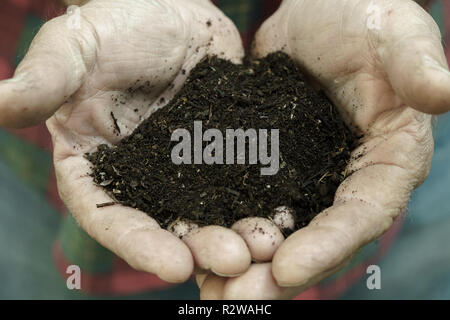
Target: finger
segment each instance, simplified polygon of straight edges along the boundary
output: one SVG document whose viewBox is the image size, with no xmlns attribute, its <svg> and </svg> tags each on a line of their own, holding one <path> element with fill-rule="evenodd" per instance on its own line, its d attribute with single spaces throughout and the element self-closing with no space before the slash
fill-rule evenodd
<svg viewBox="0 0 450 320">
<path fill-rule="evenodd" d="M 383 14 L 384 20 L 380 29 L 374 28 L 371 32 L 377 43 L 377 53 L 380 59 L 382 69 L 386 71 L 392 87 L 399 97 L 408 105 L 422 112 L 436 114 L 450 111 L 450 74 L 442 45 L 439 28 L 429 14 L 424 11 L 420 6 L 411 1 L 402 1 L 401 5 L 394 6 Z"/>
<path fill-rule="evenodd" d="M 301 229 L 289 237 L 280 247 L 273 259 L 273 275 L 279 285 L 283 287 L 297 287 L 305 285 L 315 278 L 340 264 L 363 245 L 371 241 L 388 228 L 392 222 L 392 218 L 381 217 L 380 211 L 375 210 L 371 205 L 361 203 L 356 200 L 339 205 L 335 205 L 318 215 L 317 220 L 313 220 L 308 227 Z"/>
<path fill-rule="evenodd" d="M 247 270 L 251 262 L 251 256 L 248 247 L 242 238 L 235 232 L 230 229 L 218 226 L 207 226 L 194 230 L 182 238 L 190 249 L 194 258 L 196 266 L 203 272 L 209 270 L 217 275 L 226 276 L 235 276 L 241 274 Z"/>
<path fill-rule="evenodd" d="M 391 115 L 382 116 L 373 125 L 365 143 L 353 153 L 351 163 L 348 168 L 351 173 L 338 188 L 333 206 L 319 214 L 307 227 L 299 230 L 284 241 L 275 254 L 273 260 L 273 275 L 280 286 L 301 286 L 318 275 L 334 268 L 364 245 L 376 239 L 390 227 L 395 219 L 402 213 L 408 201 L 411 191 L 423 182 L 428 173 L 431 163 L 433 142 L 430 121 L 430 117 L 408 107 L 402 111 L 394 110 Z M 368 149 L 365 154 L 360 151 Z"/>
<path fill-rule="evenodd" d="M 100 188 L 94 185 L 91 178 L 88 174 L 90 165 L 88 161 L 80 156 L 73 156 L 62 160 L 55 161 L 55 167 L 59 192 L 73 216 L 87 233 L 101 244 L 121 257 L 135 269 L 155 274 L 165 281 L 176 283 L 186 281 L 191 276 L 193 269 L 193 259 L 189 249 L 183 242 L 169 232 L 160 228 L 157 222 L 141 211 L 119 205 L 114 205 L 97 208 L 97 204 L 111 203 L 112 199 Z"/>
<path fill-rule="evenodd" d="M 288 299 L 292 299 L 304 291 L 343 268 L 351 259 L 347 259 L 340 265 L 333 269 L 321 274 L 319 274 L 314 278 L 310 279 L 307 283 L 301 286 L 293 287 L 280 287 L 272 275 L 272 263 L 252 264 L 248 271 L 244 274 L 238 277 L 234 278 L 228 280 L 223 290 L 223 299 L 230 300 L 265 300 Z"/>
<path fill-rule="evenodd" d="M 244 274 L 238 277 L 234 278 L 228 280 L 223 291 L 223 298 L 227 300 L 251 300 L 255 299 L 260 300 L 267 300 L 280 299 L 285 290 L 278 285 L 272 275 L 271 268 L 271 263 L 263 263 L 259 264 L 252 264 L 248 271 Z"/>
<path fill-rule="evenodd" d="M 422 147 L 417 146 L 414 142 L 418 137 L 405 132 L 394 133 L 351 166 L 357 171 L 352 174 L 341 184 L 336 193 L 334 205 L 321 213 L 306 227 L 298 231 L 286 239 L 275 254 L 273 260 L 273 274 L 279 285 L 284 286 L 299 286 L 305 284 L 312 278 L 337 266 L 364 245 L 376 239 L 390 227 L 395 219 L 402 213 L 408 201 L 411 191 L 421 183 L 428 170 L 430 161 L 430 152 L 425 149 L 429 145 L 426 141 Z M 426 140 L 430 138 L 421 137 Z"/>
<path fill-rule="evenodd" d="M 221 277 L 213 274 L 209 274 L 204 281 L 201 286 L 200 295 L 200 299 L 203 300 L 222 300 L 223 298 L 223 290 L 228 278 Z"/>
<path fill-rule="evenodd" d="M 86 70 L 87 62 L 82 53 L 80 45 L 72 35 L 74 31 L 69 29 L 66 25 L 66 16 L 61 16 L 46 23 L 41 29 L 33 41 L 27 54 L 18 67 L 12 79 L 0 81 L 0 125 L 10 127 L 23 127 L 36 124 L 50 117 L 63 103 L 69 97 L 80 87 Z"/>
<path fill-rule="evenodd" d="M 196 260 L 196 273 L 208 270 L 226 276 L 232 276 L 242 273 L 247 269 L 249 264 L 248 257 L 249 253 L 248 249 L 238 235 L 225 228 L 214 226 L 205 228 L 201 228 L 196 224 L 190 221 L 182 220 L 177 220 L 170 224 L 167 229 L 177 237 L 184 240 L 191 250 Z M 210 239 L 216 239 L 215 243 L 210 243 Z M 228 253 L 226 257 L 222 252 Z M 229 263 L 224 264 L 224 260 Z"/>
<path fill-rule="evenodd" d="M 260 262 L 266 262 L 271 260 L 275 252 L 284 240 L 284 237 L 278 226 L 268 219 L 256 217 L 252 218 L 246 218 L 234 223 L 231 229 L 240 235 L 244 240 L 250 252 L 253 261 Z"/>
<path fill-rule="evenodd" d="M 272 222 L 279 228 L 286 233 L 291 233 L 295 228 L 295 220 L 294 211 L 289 207 L 285 206 L 281 206 L 274 209 L 274 212 L 271 218 Z"/>
</svg>

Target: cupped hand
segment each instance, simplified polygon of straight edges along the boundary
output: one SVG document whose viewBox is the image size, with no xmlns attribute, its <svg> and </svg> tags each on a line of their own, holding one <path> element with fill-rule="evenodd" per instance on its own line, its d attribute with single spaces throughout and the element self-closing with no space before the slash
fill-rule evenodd
<svg viewBox="0 0 450 320">
<path fill-rule="evenodd" d="M 259 58 L 277 50 L 282 50 L 291 56 L 308 76 L 313 85 L 324 90 L 337 106 L 349 125 L 364 136 L 360 147 L 355 150 L 347 169 L 349 176 L 338 189 L 332 207 L 322 212 L 306 227 L 297 231 L 285 240 L 275 253 L 272 262 L 252 264 L 248 271 L 239 277 L 228 279 L 214 275 L 197 275 L 202 298 L 229 299 L 270 299 L 291 298 L 345 266 L 358 250 L 384 233 L 404 210 L 412 191 L 422 183 L 428 174 L 433 152 L 433 143 L 430 114 L 438 114 L 450 110 L 450 75 L 441 43 L 440 32 L 434 21 L 419 5 L 409 0 L 285 0 L 277 12 L 265 22 L 257 34 L 252 53 Z"/>
<path fill-rule="evenodd" d="M 46 120 L 54 144 L 54 163 L 60 196 L 82 228 L 100 243 L 124 259 L 134 268 L 152 273 L 169 282 L 182 282 L 190 277 L 194 269 L 209 270 L 225 276 L 242 274 L 250 264 L 250 253 L 243 239 L 232 230 L 215 226 L 200 228 L 184 242 L 168 231 L 161 229 L 156 221 L 141 211 L 118 205 L 97 208 L 97 204 L 113 201 L 101 188 L 94 185 L 90 175 L 90 165 L 83 154 L 95 151 L 99 144 L 113 144 L 131 133 L 142 120 L 169 101 L 183 83 L 190 69 L 207 54 L 214 54 L 238 63 L 244 55 L 239 34 L 231 21 L 207 0 L 134 0 L 94 0 L 69 15 L 64 15 L 46 23 L 33 41 L 29 51 L 11 79 L 0 82 L 0 125 L 12 127 L 25 127 Z M 117 119 L 117 128 L 113 119 Z"/>
</svg>

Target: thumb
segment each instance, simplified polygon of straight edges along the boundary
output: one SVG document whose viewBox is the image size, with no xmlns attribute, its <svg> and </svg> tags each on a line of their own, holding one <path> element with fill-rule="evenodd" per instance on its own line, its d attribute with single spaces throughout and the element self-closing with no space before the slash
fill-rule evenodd
<svg viewBox="0 0 450 320">
<path fill-rule="evenodd" d="M 385 23 L 379 34 L 377 50 L 382 68 L 388 76 L 391 86 L 404 103 L 422 112 L 433 114 L 440 114 L 450 110 L 450 74 L 441 42 L 440 32 L 432 17 L 414 2 L 410 1 L 402 6 L 390 10 L 386 16 Z"/>
<path fill-rule="evenodd" d="M 67 24 L 68 16 L 64 15 L 47 22 L 41 29 L 33 41 L 27 54 L 16 70 L 13 78 L 8 80 L 0 81 L 0 125 L 8 127 L 24 127 L 36 124 L 50 117 L 80 86 L 86 71 L 86 65 L 82 55 L 81 44 L 76 40 L 75 31 Z"/>
</svg>

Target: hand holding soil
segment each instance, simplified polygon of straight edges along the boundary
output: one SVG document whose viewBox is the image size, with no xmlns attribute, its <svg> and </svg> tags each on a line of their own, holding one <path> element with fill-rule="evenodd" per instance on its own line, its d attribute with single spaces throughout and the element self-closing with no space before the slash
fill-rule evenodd
<svg viewBox="0 0 450 320">
<path fill-rule="evenodd" d="M 202 298 L 290 298 L 343 267 L 357 250 L 386 231 L 406 206 L 410 193 L 426 178 L 432 155 L 431 113 L 446 112 L 450 105 L 450 78 L 440 42 L 439 31 L 430 16 L 412 1 L 324 0 L 284 1 L 278 12 L 265 23 L 257 35 L 253 51 L 255 57 L 261 58 L 272 52 L 283 51 L 293 58 L 315 86 L 324 90 L 356 134 L 364 135 L 363 144 L 355 150 L 346 171 L 352 173 L 337 189 L 332 207 L 323 211 L 307 226 L 297 231 L 286 240 L 277 226 L 269 220 L 259 217 L 236 222 L 233 229 L 243 235 L 256 226 L 263 226 L 264 234 L 276 236 L 269 244 L 266 238 L 242 237 L 230 229 L 219 226 L 201 227 L 180 239 L 142 211 L 122 205 L 106 205 L 113 200 L 101 186 L 93 184 L 91 164 L 84 154 L 93 154 L 101 144 L 113 145 L 131 134 L 141 122 L 172 99 L 182 86 L 192 68 L 206 56 L 217 56 L 238 64 L 244 55 L 238 32 L 230 21 L 207 0 L 134 1 L 132 6 L 125 0 L 95 0 L 82 7 L 81 30 L 69 29 L 66 15 L 50 21 L 40 31 L 26 57 L 16 71 L 14 78 L 0 83 L 0 125 L 22 127 L 46 120 L 53 138 L 55 167 L 60 195 L 78 222 L 92 237 L 124 259 L 136 269 L 154 273 L 168 282 L 186 281 L 196 267 Z M 106 187 L 109 180 L 96 181 Z M 252 259 L 266 263 L 251 263 Z"/>
<path fill-rule="evenodd" d="M 179 89 L 191 68 L 207 54 L 216 55 L 238 63 L 244 54 L 239 33 L 229 19 L 207 0 L 189 1 L 132 1 L 95 0 L 81 7 L 81 30 L 69 28 L 66 14 L 45 24 L 35 39 L 26 57 L 16 71 L 14 78 L 0 84 L 0 124 L 7 126 L 22 127 L 32 125 L 48 118 L 47 125 L 53 138 L 54 148 L 54 163 L 61 197 L 82 228 L 100 243 L 124 259 L 134 268 L 152 273 L 169 282 L 185 282 L 192 274 L 194 267 L 194 255 L 199 262 L 197 268 L 212 269 L 223 275 L 240 274 L 248 268 L 251 258 L 247 246 L 241 237 L 227 228 L 210 227 L 198 233 L 188 246 L 180 239 L 160 227 L 156 221 L 143 212 L 120 205 L 97 208 L 97 204 L 102 204 L 112 201 L 102 188 L 94 185 L 90 176 L 91 165 L 83 154 L 95 151 L 100 144 L 114 144 L 130 134 L 144 118 L 168 101 Z M 117 121 L 118 128 L 113 124 L 112 115 Z"/>
<path fill-rule="evenodd" d="M 341 184 L 336 193 L 333 206 L 319 214 L 307 227 L 301 229 L 284 241 L 275 254 L 271 263 L 253 264 L 244 275 L 231 279 L 211 275 L 197 277 L 203 298 L 255 299 L 291 298 L 342 268 L 361 247 L 377 238 L 390 227 L 395 218 L 404 212 L 411 192 L 424 181 L 429 171 L 433 150 L 433 143 L 430 114 L 444 113 L 450 109 L 450 76 L 442 47 L 439 29 L 429 14 L 413 1 L 364 0 L 358 1 L 324 0 L 304 1 L 285 0 L 276 13 L 265 22 L 257 34 L 253 48 L 254 55 L 260 57 L 277 50 L 282 50 L 291 56 L 310 77 L 317 87 L 324 89 L 346 119 L 363 133 L 362 145 L 355 151 L 347 170 L 353 173 Z"/>
</svg>

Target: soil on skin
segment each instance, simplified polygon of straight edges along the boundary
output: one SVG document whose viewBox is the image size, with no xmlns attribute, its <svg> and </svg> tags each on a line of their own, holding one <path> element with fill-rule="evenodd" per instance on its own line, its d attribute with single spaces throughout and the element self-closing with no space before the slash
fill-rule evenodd
<svg viewBox="0 0 450 320">
<path fill-rule="evenodd" d="M 331 205 L 336 189 L 345 177 L 345 169 L 352 151 L 356 146 L 358 140 L 345 124 L 338 111 L 322 92 L 317 92 L 308 85 L 292 60 L 284 53 L 276 52 L 260 60 L 246 60 L 243 65 L 237 65 L 214 56 L 205 58 L 192 70 L 183 87 L 167 105 L 150 116 L 128 137 L 115 146 L 100 145 L 96 152 L 85 155 L 93 163 L 92 174 L 95 183 L 103 187 L 117 203 L 139 209 L 147 213 L 165 227 L 177 219 L 186 219 L 202 225 L 219 225 L 229 227 L 239 219 L 252 216 L 269 217 L 278 206 L 287 206 L 294 209 L 297 229 L 307 225 L 315 215 Z M 261 164 L 243 164 L 226 165 L 188 164 L 174 165 L 171 159 L 172 149 L 179 141 L 171 141 L 172 132 L 178 128 L 186 128 L 194 141 L 193 121 L 202 121 L 203 129 L 218 128 L 224 135 L 224 147 L 226 129 L 268 129 L 279 129 L 280 166 L 277 174 L 261 176 Z"/>
</svg>

